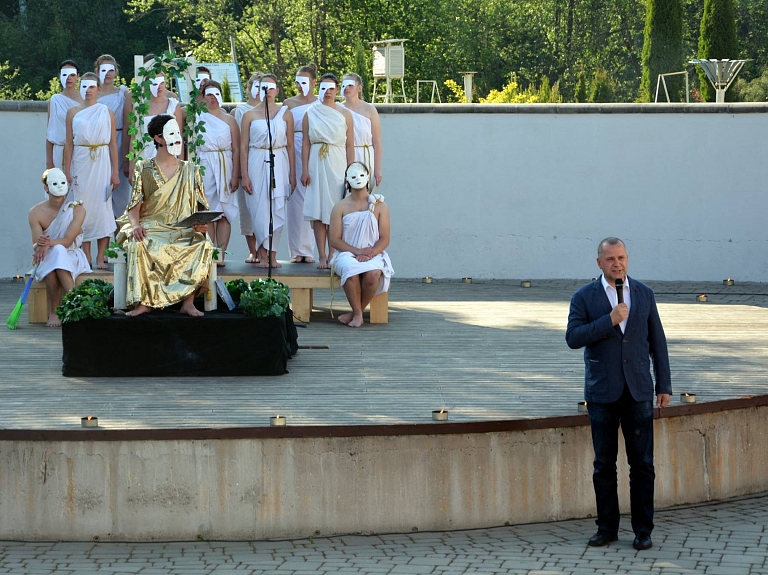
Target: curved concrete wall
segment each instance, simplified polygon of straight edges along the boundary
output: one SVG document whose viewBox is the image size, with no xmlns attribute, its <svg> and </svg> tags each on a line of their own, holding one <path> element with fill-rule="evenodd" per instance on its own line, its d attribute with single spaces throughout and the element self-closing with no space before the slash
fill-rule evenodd
<svg viewBox="0 0 768 575">
<path fill-rule="evenodd" d="M 210 439 L 140 440 L 97 440 L 60 440 L 44 439 L 45 432 L 1 432 L 0 455 L 0 539 L 47 540 L 192 540 L 199 536 L 224 540 L 363 533 L 458 529 L 583 517 L 594 513 L 591 473 L 592 448 L 586 416 L 552 419 L 553 427 L 535 428 L 547 422 L 526 422 L 516 430 L 473 433 L 471 424 L 462 424 L 469 432 L 440 433 L 442 426 L 418 426 L 418 434 L 326 437 L 326 428 L 285 429 L 283 437 L 269 437 L 270 429 L 256 428 L 253 437 L 227 438 L 227 431 L 208 430 Z M 768 490 L 768 400 L 750 407 L 656 419 L 656 507 L 708 501 Z M 627 471 L 623 460 L 620 464 L 622 509 L 628 509 Z M 297 437 L 306 430 L 314 437 Z"/>
<path fill-rule="evenodd" d="M 692 105 L 429 105 L 381 105 L 384 152 L 384 181 L 381 190 L 390 206 L 393 220 L 391 254 L 398 277 L 553 278 L 581 278 L 593 276 L 596 242 L 614 234 L 627 239 L 635 277 L 660 280 L 718 280 L 729 276 L 741 281 L 768 281 L 768 261 L 762 256 L 768 247 L 768 231 L 762 217 L 768 210 L 768 163 L 763 160 L 768 122 L 768 104 Z M 0 278 L 27 271 L 30 259 L 26 212 L 42 195 L 39 177 L 44 167 L 45 103 L 0 103 L 0 169 L 5 210 L 0 213 L 0 239 L 8 254 L 0 260 Z M 236 259 L 245 256 L 245 243 L 235 237 L 229 246 Z M 287 239 L 283 241 L 278 257 L 287 257 Z"/>
</svg>

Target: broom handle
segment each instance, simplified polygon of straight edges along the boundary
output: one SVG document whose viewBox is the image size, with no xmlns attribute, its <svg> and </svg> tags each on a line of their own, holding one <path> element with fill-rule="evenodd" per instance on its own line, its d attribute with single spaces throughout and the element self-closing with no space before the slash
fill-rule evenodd
<svg viewBox="0 0 768 575">
<path fill-rule="evenodd" d="M 33 270 L 29 279 L 22 293 L 21 298 L 22 305 L 26 303 L 27 298 L 33 282 L 34 281 L 36 272 L 40 264 L 38 262 Z"/>
</svg>

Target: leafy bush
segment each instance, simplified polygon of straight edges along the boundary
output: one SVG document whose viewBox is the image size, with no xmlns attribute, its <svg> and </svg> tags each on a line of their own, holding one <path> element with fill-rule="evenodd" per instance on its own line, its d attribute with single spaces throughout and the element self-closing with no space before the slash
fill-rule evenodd
<svg viewBox="0 0 768 575">
<path fill-rule="evenodd" d="M 253 280 L 248 287 L 248 290 L 241 292 L 239 305 L 246 316 L 259 317 L 279 316 L 283 314 L 290 304 L 289 289 L 286 285 L 271 278 Z"/>
<path fill-rule="evenodd" d="M 608 103 L 614 101 L 615 88 L 615 84 L 606 71 L 598 68 L 594 75 L 591 85 L 589 101 L 595 103 Z"/>
<path fill-rule="evenodd" d="M 738 78 L 732 88 L 736 93 L 740 101 L 745 102 L 765 102 L 768 98 L 768 68 L 763 70 L 760 76 L 750 81 L 748 81 L 743 78 Z"/>
<path fill-rule="evenodd" d="M 227 281 L 225 285 L 231 296 L 235 304 L 239 305 L 241 294 L 246 291 L 250 289 L 247 282 L 241 278 L 235 280 Z"/>
<path fill-rule="evenodd" d="M 514 104 L 527 103 L 558 103 L 562 102 L 562 97 L 559 90 L 559 83 L 556 82 L 551 88 L 549 80 L 546 76 L 542 77 L 541 85 L 538 89 L 534 84 L 530 84 L 526 90 L 520 90 L 516 74 L 512 73 L 509 82 L 500 90 L 491 90 L 486 98 L 479 98 L 480 103 L 510 103 Z"/>
<path fill-rule="evenodd" d="M 56 312 L 63 323 L 75 322 L 87 319 L 100 319 L 108 317 L 111 313 L 109 307 L 109 298 L 114 285 L 99 279 L 87 279 L 63 297 L 61 305 L 57 307 Z"/>
</svg>

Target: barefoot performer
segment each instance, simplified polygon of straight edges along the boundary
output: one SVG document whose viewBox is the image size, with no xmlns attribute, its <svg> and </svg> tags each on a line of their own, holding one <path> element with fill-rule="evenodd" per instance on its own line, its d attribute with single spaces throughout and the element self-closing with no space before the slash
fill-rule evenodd
<svg viewBox="0 0 768 575">
<path fill-rule="evenodd" d="M 390 279 L 394 273 L 390 259 L 385 250 L 389 244 L 390 234 L 390 222 L 389 211 L 382 196 L 368 193 L 369 173 L 365 165 L 356 161 L 347 168 L 345 179 L 349 195 L 334 206 L 330 220 L 329 243 L 336 251 L 331 261 L 332 271 L 340 275 L 343 288 L 353 311 L 339 316 L 339 321 L 351 327 L 360 327 L 363 323 L 363 311 L 375 295 L 388 291 Z"/>
<path fill-rule="evenodd" d="M 44 171 L 42 179 L 48 199 L 34 206 L 29 213 L 29 223 L 32 235 L 34 252 L 33 261 L 38 265 L 35 275 L 35 281 L 45 281 L 48 301 L 48 327 L 58 327 L 62 325 L 56 313 L 56 309 L 61 303 L 63 295 L 71 290 L 79 274 L 92 272 L 86 257 L 81 247 L 83 235 L 82 228 L 86 213 L 81 202 L 66 201 L 68 186 L 65 174 L 58 167 Z"/>
<path fill-rule="evenodd" d="M 135 316 L 183 301 L 181 312 L 195 317 L 204 315 L 193 304 L 194 296 L 207 277 L 210 270 L 214 247 L 205 235 L 206 225 L 200 225 L 190 228 L 178 228 L 173 225 L 201 209 L 208 209 L 201 177 L 194 163 L 178 160 L 182 150 L 182 139 L 178 123 L 171 115 L 158 115 L 149 123 L 148 132 L 155 142 L 157 153 L 154 159 L 139 161 L 136 165 L 133 182 L 133 193 L 126 212 L 118 221 L 121 228 L 116 239 L 128 253 L 128 266 L 127 305 L 133 308 L 127 315 Z"/>
</svg>

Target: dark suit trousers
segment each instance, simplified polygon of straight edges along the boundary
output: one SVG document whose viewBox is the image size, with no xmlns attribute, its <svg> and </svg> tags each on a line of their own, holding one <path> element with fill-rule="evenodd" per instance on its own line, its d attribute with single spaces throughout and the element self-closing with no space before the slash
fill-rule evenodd
<svg viewBox="0 0 768 575">
<path fill-rule="evenodd" d="M 620 518 L 617 485 L 618 428 L 621 427 L 625 442 L 627 457 L 630 469 L 630 492 L 632 529 L 636 535 L 643 533 L 650 534 L 653 528 L 654 483 L 655 475 L 653 461 L 653 401 L 635 402 L 626 386 L 619 401 L 611 403 L 588 402 L 588 409 L 595 454 L 593 480 L 597 506 L 597 529 L 612 534 L 618 533 Z"/>
</svg>

